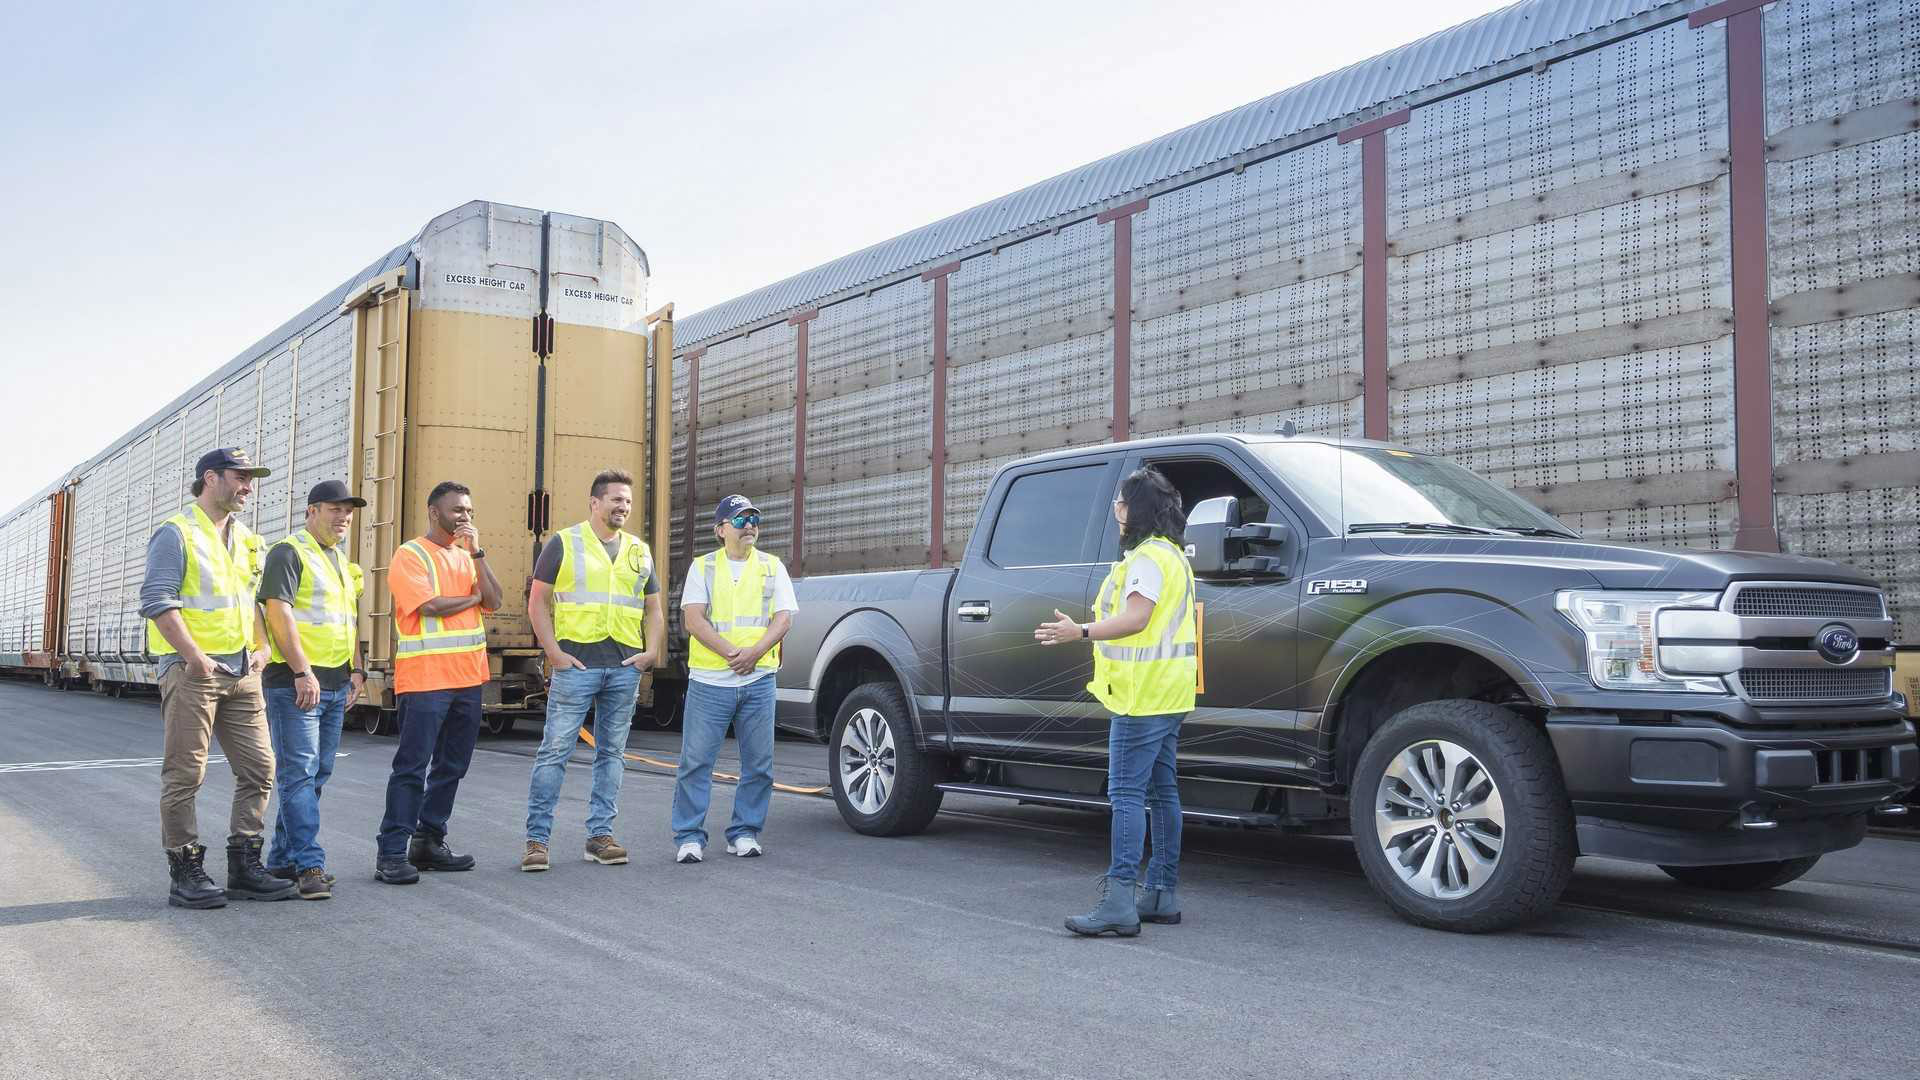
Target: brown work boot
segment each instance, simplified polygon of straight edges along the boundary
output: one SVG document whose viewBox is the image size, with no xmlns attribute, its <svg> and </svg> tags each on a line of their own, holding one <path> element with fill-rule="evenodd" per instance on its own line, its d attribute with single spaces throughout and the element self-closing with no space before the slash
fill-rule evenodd
<svg viewBox="0 0 1920 1080">
<path fill-rule="evenodd" d="M 591 837 L 586 844 L 584 857 L 586 861 L 596 862 L 605 865 L 619 865 L 628 863 L 628 852 L 609 835 Z"/>
<path fill-rule="evenodd" d="M 297 880 L 298 897 L 304 900 L 323 900 L 331 897 L 329 877 L 322 868 L 316 867 L 300 871 Z"/>
<path fill-rule="evenodd" d="M 539 872 L 549 870 L 550 864 L 548 845 L 542 842 L 529 840 L 526 844 L 526 851 L 520 867 L 523 872 Z"/>
</svg>

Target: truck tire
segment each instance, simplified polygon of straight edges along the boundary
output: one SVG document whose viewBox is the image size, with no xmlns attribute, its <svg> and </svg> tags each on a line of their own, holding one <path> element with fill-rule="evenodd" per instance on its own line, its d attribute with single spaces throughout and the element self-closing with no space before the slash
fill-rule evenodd
<svg viewBox="0 0 1920 1080">
<path fill-rule="evenodd" d="M 1733 892 L 1766 890 L 1786 884 L 1803 876 L 1819 861 L 1819 855 L 1781 860 L 1709 866 L 1675 866 L 1661 865 L 1660 869 L 1679 882 L 1696 888 Z"/>
<path fill-rule="evenodd" d="M 1400 916 L 1416 924 L 1446 931 L 1477 933 L 1503 929 L 1541 917 L 1551 910 L 1568 882 L 1577 849 L 1570 803 L 1549 741 L 1540 729 L 1507 708 L 1472 700 L 1446 700 L 1417 704 L 1398 713 L 1371 736 L 1353 773 L 1350 818 L 1359 861 L 1371 884 Z"/>
<path fill-rule="evenodd" d="M 855 831 L 870 836 L 901 836 L 921 832 L 934 819 L 944 794 L 935 787 L 936 762 L 917 748 L 907 701 L 899 686 L 891 683 L 867 683 L 855 689 L 841 704 L 829 738 L 829 768 L 833 797 L 845 822 Z"/>
</svg>

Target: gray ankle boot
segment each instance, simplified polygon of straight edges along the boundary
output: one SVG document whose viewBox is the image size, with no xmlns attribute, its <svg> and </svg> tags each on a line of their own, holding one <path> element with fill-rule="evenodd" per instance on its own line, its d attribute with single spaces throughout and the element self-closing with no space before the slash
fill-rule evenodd
<svg viewBox="0 0 1920 1080">
<path fill-rule="evenodd" d="M 1140 931 L 1140 918 L 1137 911 L 1132 883 L 1121 882 L 1102 876 L 1101 881 L 1101 898 L 1094 910 L 1085 915 L 1068 917 L 1065 924 L 1070 931 L 1085 936 L 1096 936 L 1109 933 L 1124 937 L 1137 936 Z"/>
<path fill-rule="evenodd" d="M 1181 923 L 1181 911 L 1176 888 L 1163 888 L 1140 886 L 1135 894 L 1139 920 L 1145 923 L 1176 924 Z"/>
</svg>

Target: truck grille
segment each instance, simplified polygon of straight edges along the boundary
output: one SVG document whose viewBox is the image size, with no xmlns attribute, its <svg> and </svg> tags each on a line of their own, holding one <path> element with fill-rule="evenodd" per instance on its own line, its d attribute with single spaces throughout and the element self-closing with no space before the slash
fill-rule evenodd
<svg viewBox="0 0 1920 1080">
<path fill-rule="evenodd" d="M 1742 588 L 1735 596 L 1732 612 L 1737 615 L 1755 617 L 1877 620 L 1886 617 L 1881 595 L 1877 592 L 1834 589 L 1771 587 Z"/>
<path fill-rule="evenodd" d="M 1891 692 L 1890 670 L 1885 668 L 1865 669 L 1750 668 L 1739 671 L 1740 682 L 1748 699 L 1760 701 L 1819 701 L 1884 698 Z"/>
<path fill-rule="evenodd" d="M 1830 749 L 1814 751 L 1819 785 L 1885 782 L 1889 778 L 1890 749 L 1885 747 L 1857 749 Z"/>
</svg>

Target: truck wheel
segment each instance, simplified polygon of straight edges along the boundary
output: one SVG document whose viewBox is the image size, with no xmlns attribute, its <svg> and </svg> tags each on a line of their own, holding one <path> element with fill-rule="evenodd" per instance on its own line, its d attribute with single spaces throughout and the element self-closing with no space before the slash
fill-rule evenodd
<svg viewBox="0 0 1920 1080">
<path fill-rule="evenodd" d="M 1543 916 L 1554 906 L 1570 876 L 1576 848 L 1570 805 L 1550 743 L 1539 729 L 1507 708 L 1472 700 L 1446 700 L 1419 704 L 1397 713 L 1369 739 L 1355 767 L 1349 816 L 1360 864 L 1373 886 L 1399 915 L 1419 925 L 1457 932 L 1483 932 L 1502 929 Z"/>
<path fill-rule="evenodd" d="M 489 736 L 500 737 L 510 733 L 514 727 L 514 717 L 503 713 L 492 713 L 485 716 L 483 720 L 484 729 Z"/>
<path fill-rule="evenodd" d="M 898 686 L 890 683 L 869 683 L 856 688 L 840 706 L 829 741 L 832 794 L 843 818 L 855 832 L 876 836 L 899 836 L 921 832 L 937 814 L 943 795 L 935 786 L 935 763 L 917 748 L 906 698 Z"/>
<path fill-rule="evenodd" d="M 390 722 L 387 711 L 376 706 L 363 708 L 361 719 L 362 730 L 369 736 L 380 736 L 389 726 Z"/>
<path fill-rule="evenodd" d="M 1783 860 L 1709 866 L 1675 866 L 1661 865 L 1660 869 L 1679 882 L 1693 887 L 1721 891 L 1758 891 L 1774 888 L 1798 879 L 1811 870 L 1821 857 L 1816 855 Z"/>
</svg>

